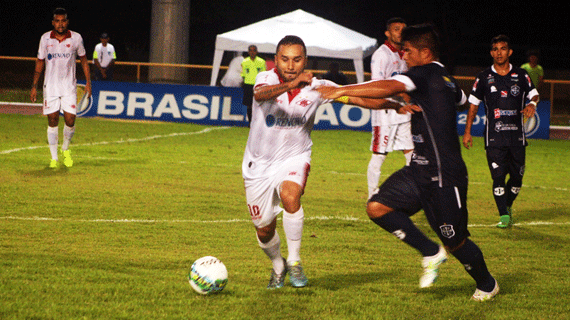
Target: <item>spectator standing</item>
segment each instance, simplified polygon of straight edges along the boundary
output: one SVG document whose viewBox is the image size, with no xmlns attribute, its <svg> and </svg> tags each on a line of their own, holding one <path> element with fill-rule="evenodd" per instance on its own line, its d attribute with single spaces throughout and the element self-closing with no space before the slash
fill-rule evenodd
<svg viewBox="0 0 570 320">
<path fill-rule="evenodd" d="M 109 35 L 106 33 L 102 33 L 100 37 L 101 43 L 96 45 L 93 54 L 93 62 L 95 66 L 94 79 L 100 81 L 112 81 L 113 77 L 113 69 L 114 63 L 116 59 L 116 54 L 115 49 L 113 45 L 109 43 Z"/>
<path fill-rule="evenodd" d="M 534 85 L 539 92 L 542 86 L 544 76 L 544 72 L 543 68 L 539 63 L 540 54 L 539 50 L 535 49 L 536 50 L 528 50 L 527 55 L 528 62 L 522 65 L 521 68 L 527 71 Z"/>
<path fill-rule="evenodd" d="M 247 113 L 248 121 L 252 122 L 251 121 L 252 114 L 253 92 L 253 87 L 255 83 L 256 77 L 259 72 L 266 71 L 266 65 L 265 60 L 258 56 L 258 51 L 256 45 L 250 45 L 248 48 L 248 57 L 243 60 L 241 64 L 242 68 L 241 76 L 244 79 L 243 84 L 243 103 L 247 108 Z"/>
<path fill-rule="evenodd" d="M 339 71 L 339 66 L 338 62 L 331 62 L 329 66 L 329 71 L 325 74 L 324 74 L 322 78 L 336 83 L 337 84 L 342 85 L 346 85 L 348 84 L 348 80 L 345 74 Z"/>
</svg>

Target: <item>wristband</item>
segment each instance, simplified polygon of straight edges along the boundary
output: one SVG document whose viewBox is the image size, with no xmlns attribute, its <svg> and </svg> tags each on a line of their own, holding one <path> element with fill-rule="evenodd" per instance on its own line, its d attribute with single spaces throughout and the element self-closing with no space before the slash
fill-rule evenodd
<svg viewBox="0 0 570 320">
<path fill-rule="evenodd" d="M 342 96 L 340 97 L 335 99 L 336 102 L 345 103 L 343 104 L 348 104 L 349 100 L 349 97 L 347 96 Z"/>
<path fill-rule="evenodd" d="M 535 110 L 537 107 L 537 102 L 536 101 L 532 101 L 529 103 L 529 105 L 533 105 Z"/>
</svg>

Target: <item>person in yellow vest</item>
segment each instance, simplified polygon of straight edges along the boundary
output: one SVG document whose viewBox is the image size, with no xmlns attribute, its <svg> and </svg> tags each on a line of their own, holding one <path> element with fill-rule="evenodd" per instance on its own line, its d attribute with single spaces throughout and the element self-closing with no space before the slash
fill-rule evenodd
<svg viewBox="0 0 570 320">
<path fill-rule="evenodd" d="M 248 121 L 252 122 L 251 121 L 252 112 L 253 94 L 253 87 L 255 83 L 256 77 L 259 72 L 266 71 L 266 65 L 265 60 L 258 56 L 257 55 L 258 51 L 256 45 L 250 45 L 248 48 L 248 52 L 249 56 L 243 60 L 241 64 L 242 68 L 241 76 L 244 78 L 243 85 L 243 103 L 247 108 L 247 113 Z"/>
<path fill-rule="evenodd" d="M 539 63 L 539 56 L 540 54 L 538 50 L 530 50 L 527 52 L 528 62 L 521 66 L 522 69 L 526 70 L 537 90 L 541 89 L 543 81 L 544 73 L 543 67 Z"/>
</svg>

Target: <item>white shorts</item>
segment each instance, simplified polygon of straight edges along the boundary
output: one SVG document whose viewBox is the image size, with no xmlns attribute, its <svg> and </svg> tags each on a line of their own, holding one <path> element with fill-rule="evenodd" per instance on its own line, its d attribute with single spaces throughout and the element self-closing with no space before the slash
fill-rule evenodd
<svg viewBox="0 0 570 320">
<path fill-rule="evenodd" d="M 43 114 L 45 115 L 61 111 L 75 115 L 77 112 L 76 108 L 77 102 L 77 95 L 75 94 L 61 97 L 48 97 L 44 98 L 43 107 Z"/>
<path fill-rule="evenodd" d="M 411 131 L 411 121 L 398 124 L 385 126 L 372 126 L 372 134 L 370 150 L 375 153 L 388 153 L 397 150 L 410 150 L 414 149 Z"/>
<path fill-rule="evenodd" d="M 280 191 L 283 181 L 291 181 L 300 185 L 304 190 L 310 170 L 310 156 L 304 154 L 299 156 L 292 158 L 281 164 L 277 170 L 271 170 L 274 174 L 254 179 L 244 179 L 246 198 L 247 204 L 252 221 L 256 228 L 261 228 L 270 224 L 283 209 L 279 206 L 281 201 L 280 196 Z"/>
</svg>

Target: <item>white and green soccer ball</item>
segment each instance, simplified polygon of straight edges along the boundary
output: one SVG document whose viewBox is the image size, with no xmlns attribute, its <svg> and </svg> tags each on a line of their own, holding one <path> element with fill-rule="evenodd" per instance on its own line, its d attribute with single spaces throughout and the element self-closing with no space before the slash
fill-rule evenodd
<svg viewBox="0 0 570 320">
<path fill-rule="evenodd" d="M 218 259 L 212 256 L 206 256 L 196 260 L 192 265 L 189 276 L 189 283 L 194 290 L 200 294 L 205 295 L 219 292 L 223 290 L 227 283 L 228 279 L 228 274 L 225 265 Z"/>
</svg>

